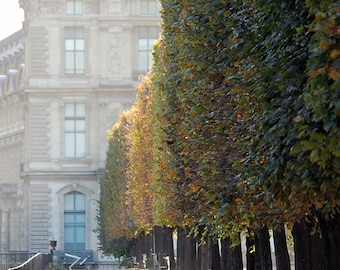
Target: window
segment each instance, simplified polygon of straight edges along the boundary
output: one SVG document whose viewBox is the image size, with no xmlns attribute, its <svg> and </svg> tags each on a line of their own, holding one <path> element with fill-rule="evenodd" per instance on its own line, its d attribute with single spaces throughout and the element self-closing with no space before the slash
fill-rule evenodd
<svg viewBox="0 0 340 270">
<path fill-rule="evenodd" d="M 66 14 L 70 16 L 77 16 L 82 15 L 82 1 L 66 1 Z"/>
<path fill-rule="evenodd" d="M 140 3 L 140 11 L 142 15 L 155 15 L 157 12 L 157 5 L 156 0 L 141 0 Z"/>
<path fill-rule="evenodd" d="M 65 143 L 65 158 L 85 158 L 85 138 L 86 132 L 85 134 L 86 129 L 85 120 L 85 104 L 79 103 L 66 103 L 64 109 L 64 117 L 65 117 L 64 121 Z"/>
<path fill-rule="evenodd" d="M 66 28 L 65 35 L 65 73 L 68 75 L 83 75 L 85 72 L 85 49 L 84 32 L 84 28 Z"/>
<path fill-rule="evenodd" d="M 64 195 L 64 250 L 86 250 L 86 217 L 85 213 L 86 209 L 86 198 L 84 194 L 77 192 L 71 192 Z"/>
<path fill-rule="evenodd" d="M 141 72 L 145 72 L 149 71 L 152 61 L 152 56 L 151 51 L 152 53 L 154 43 L 158 38 L 158 28 L 156 27 L 140 27 L 138 30 L 138 71 Z"/>
</svg>

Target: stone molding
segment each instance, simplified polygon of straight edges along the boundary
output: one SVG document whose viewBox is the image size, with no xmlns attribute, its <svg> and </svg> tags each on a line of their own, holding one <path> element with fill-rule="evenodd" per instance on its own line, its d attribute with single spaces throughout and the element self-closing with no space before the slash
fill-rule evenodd
<svg viewBox="0 0 340 270">
<path fill-rule="evenodd" d="M 51 0 L 19 0 L 20 6 L 22 8 L 25 10 L 25 18 L 28 19 L 36 17 L 51 17 L 51 16 L 55 17 L 66 16 L 65 11 L 65 1 Z M 93 14 L 99 14 L 100 10 L 100 4 L 98 0 L 90 0 L 88 1 L 84 1 L 83 10 L 84 14 L 88 15 Z"/>
</svg>

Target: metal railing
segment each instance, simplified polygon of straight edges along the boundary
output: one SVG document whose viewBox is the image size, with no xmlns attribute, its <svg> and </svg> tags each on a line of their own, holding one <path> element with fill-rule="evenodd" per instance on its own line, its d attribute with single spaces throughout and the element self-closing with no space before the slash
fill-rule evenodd
<svg viewBox="0 0 340 270">
<path fill-rule="evenodd" d="M 90 265 L 94 264 L 93 255 L 93 251 L 91 250 L 73 251 L 57 250 L 53 252 L 54 259 L 54 263 L 65 268 L 71 269 L 75 268 L 80 269 L 84 269 L 86 265 Z"/>
<path fill-rule="evenodd" d="M 0 270 L 7 270 L 8 268 L 16 266 L 21 264 L 27 260 L 31 257 L 35 255 L 37 253 L 33 253 L 18 251 L 16 252 L 0 252 Z"/>
<path fill-rule="evenodd" d="M 39 252 L 20 265 L 15 267 L 9 268 L 7 269 L 10 270 L 45 270 L 50 263 L 52 263 L 52 254 L 44 254 Z"/>
</svg>

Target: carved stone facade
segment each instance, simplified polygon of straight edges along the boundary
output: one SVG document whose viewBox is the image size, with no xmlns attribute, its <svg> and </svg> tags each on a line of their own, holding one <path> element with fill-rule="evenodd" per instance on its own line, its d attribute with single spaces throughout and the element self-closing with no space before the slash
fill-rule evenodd
<svg viewBox="0 0 340 270">
<path fill-rule="evenodd" d="M 57 251 L 63 252 L 90 251 L 93 268 L 101 264 L 101 258 L 98 254 L 98 241 L 95 233 L 98 195 L 98 183 L 104 168 L 107 148 L 106 132 L 117 121 L 120 111 L 129 108 L 135 100 L 135 86 L 139 83 L 135 75 L 147 71 L 138 69 L 148 58 L 150 51 L 145 50 L 145 45 L 154 40 L 155 36 L 149 37 L 139 35 L 141 26 L 148 33 L 148 28 L 159 29 L 160 17 L 153 7 L 160 10 L 160 3 L 154 0 L 109 0 L 19 0 L 20 4 L 26 13 L 23 29 L 0 42 L 0 252 L 22 251 L 33 252 L 49 250 L 49 240 L 57 240 Z M 148 14 L 140 13 L 141 7 L 147 4 L 151 7 Z"/>
</svg>

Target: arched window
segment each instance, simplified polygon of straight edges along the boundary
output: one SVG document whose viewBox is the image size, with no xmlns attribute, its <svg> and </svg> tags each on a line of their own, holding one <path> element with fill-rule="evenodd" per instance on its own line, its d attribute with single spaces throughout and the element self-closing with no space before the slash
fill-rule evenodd
<svg viewBox="0 0 340 270">
<path fill-rule="evenodd" d="M 77 192 L 71 192 L 64 195 L 64 250 L 85 250 L 86 248 L 86 198 L 84 194 Z"/>
</svg>

